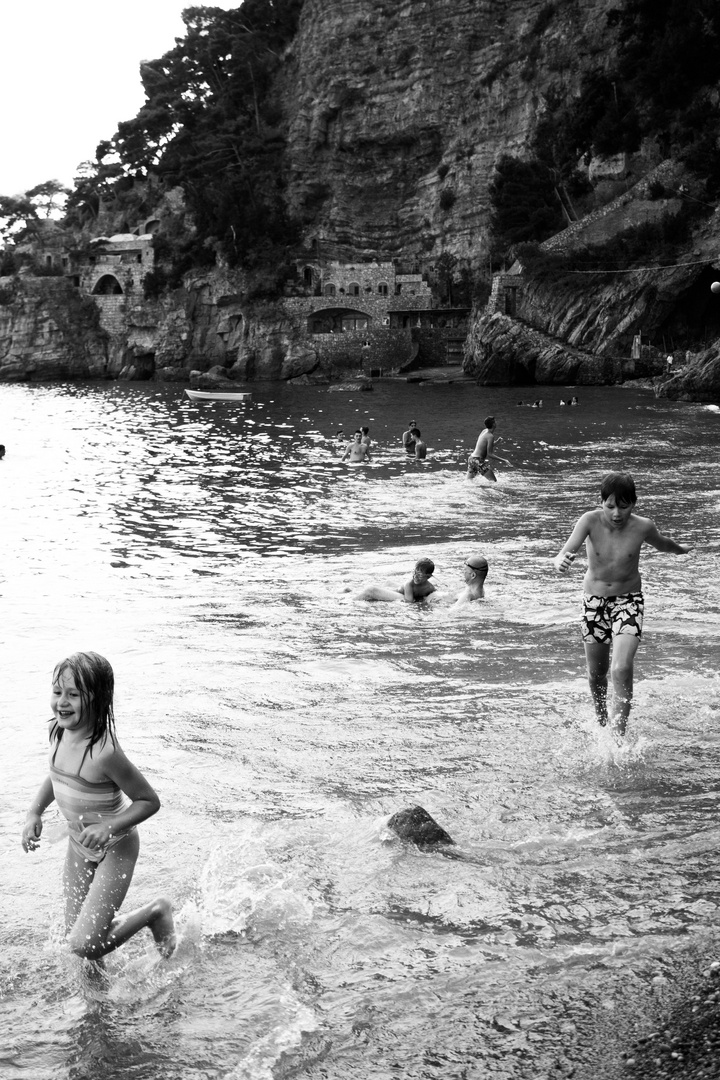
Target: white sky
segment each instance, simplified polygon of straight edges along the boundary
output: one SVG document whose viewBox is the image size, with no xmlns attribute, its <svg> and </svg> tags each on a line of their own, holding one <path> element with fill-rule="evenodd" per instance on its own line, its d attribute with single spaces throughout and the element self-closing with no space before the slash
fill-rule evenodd
<svg viewBox="0 0 720 1080">
<path fill-rule="evenodd" d="M 0 195 L 16 195 L 44 181 L 56 179 L 70 187 L 80 162 L 94 158 L 96 144 L 113 136 L 120 121 L 134 118 L 144 99 L 139 73 L 139 62 L 159 57 L 175 46 L 175 37 L 185 36 L 181 13 L 187 7 L 201 5 L 188 0 L 29 0 L 1 0 L 0 10 Z M 240 6 L 240 0 L 214 0 L 206 5 L 231 10 Z"/>
</svg>

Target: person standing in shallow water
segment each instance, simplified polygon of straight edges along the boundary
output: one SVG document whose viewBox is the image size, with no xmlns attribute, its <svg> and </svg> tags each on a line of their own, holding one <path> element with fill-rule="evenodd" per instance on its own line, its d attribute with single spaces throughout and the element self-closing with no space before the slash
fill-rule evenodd
<svg viewBox="0 0 720 1080">
<path fill-rule="evenodd" d="M 417 421 L 411 420 L 408 428 L 402 435 L 402 441 L 405 451 L 409 454 L 415 454 L 415 438 L 413 435 L 413 431 L 417 426 Z"/>
<path fill-rule="evenodd" d="M 117 913 L 129 889 L 140 849 L 136 826 L 157 812 L 161 802 L 152 787 L 121 750 L 115 733 L 113 705 L 114 675 L 108 660 L 94 652 L 79 652 L 59 662 L 53 674 L 51 697 L 52 713 L 50 770 L 30 807 L 21 838 L 24 851 L 34 851 L 41 841 L 43 811 L 55 800 L 68 822 L 69 841 L 63 877 L 65 900 L 65 922 L 70 950 L 82 958 L 98 960 L 147 926 L 160 953 L 167 958 L 175 951 L 176 939 L 171 904 L 162 897 L 122 916 Z"/>
<path fill-rule="evenodd" d="M 355 433 L 353 442 L 349 443 L 340 461 L 348 459 L 352 463 L 358 463 L 370 460 L 369 446 L 362 441 L 362 431 L 358 429 Z"/>
<path fill-rule="evenodd" d="M 494 482 L 498 480 L 491 464 L 491 460 L 497 460 L 509 465 L 509 461 L 494 453 L 496 422 L 494 416 L 487 416 L 484 421 L 484 428 L 478 438 L 475 448 L 468 459 L 467 468 L 467 475 L 470 480 L 480 474 L 486 479 Z"/>
<path fill-rule="evenodd" d="M 598 721 L 604 727 L 608 721 L 608 670 L 611 676 L 613 689 L 612 725 L 620 736 L 624 734 L 632 703 L 634 658 L 642 635 L 644 608 L 639 562 L 641 546 L 646 542 L 661 552 L 687 554 L 690 549 L 661 534 L 652 520 L 635 514 L 637 499 L 633 477 L 630 473 L 610 472 L 603 478 L 600 489 L 601 508 L 585 513 L 577 522 L 570 537 L 553 561 L 558 572 L 563 573 L 569 569 L 580 546 L 585 543 L 588 561 L 584 582 L 582 631 L 590 689 Z"/>
</svg>

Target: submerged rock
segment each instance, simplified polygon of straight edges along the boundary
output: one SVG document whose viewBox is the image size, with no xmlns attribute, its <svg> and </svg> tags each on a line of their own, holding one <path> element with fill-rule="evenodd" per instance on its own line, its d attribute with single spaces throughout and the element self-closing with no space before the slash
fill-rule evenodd
<svg viewBox="0 0 720 1080">
<path fill-rule="evenodd" d="M 421 846 L 439 844 L 455 845 L 455 841 L 450 836 L 432 817 L 422 806 L 417 805 L 397 812 L 391 816 L 387 823 L 389 828 L 393 830 L 399 838 L 412 842 Z"/>
</svg>

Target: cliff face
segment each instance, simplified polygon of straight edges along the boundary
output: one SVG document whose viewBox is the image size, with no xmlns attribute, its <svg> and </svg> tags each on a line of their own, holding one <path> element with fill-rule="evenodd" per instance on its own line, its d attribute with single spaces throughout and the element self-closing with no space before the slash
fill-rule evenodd
<svg viewBox="0 0 720 1080">
<path fill-rule="evenodd" d="M 59 277 L 16 276 L 0 279 L 0 377 L 5 381 L 30 379 L 34 377 L 45 379 L 83 377 L 103 377 L 107 371 L 107 338 L 100 326 L 98 312 L 92 301 L 82 298 L 69 280 Z"/>
<path fill-rule="evenodd" d="M 308 221 L 308 235 L 328 244 L 341 243 L 360 251 L 430 259 L 445 251 L 476 264 L 487 256 L 488 187 L 496 160 L 502 153 L 523 154 L 542 111 L 545 92 L 552 83 L 573 93 L 590 58 L 613 47 L 605 19 L 615 0 L 570 0 L 558 5 L 539 0 L 345 0 L 305 0 L 300 28 L 285 75 L 284 100 L 289 123 L 288 196 L 292 209 Z"/>
<path fill-rule="evenodd" d="M 333 259 L 367 266 L 367 258 L 394 259 L 431 273 L 440 254 L 455 255 L 459 265 L 482 266 L 487 261 L 489 217 L 488 187 L 501 154 L 526 155 L 550 89 L 570 97 L 579 87 L 585 70 L 599 65 L 615 46 L 607 18 L 617 0 L 344 0 L 305 0 L 297 36 L 288 50 L 274 91 L 287 129 L 286 194 L 291 212 L 302 220 L 310 270 Z M 215 367 L 235 379 L 289 378 L 316 372 L 319 361 L 306 323 L 289 301 L 250 309 L 243 275 L 220 269 L 186 276 L 184 287 L 151 303 L 130 295 L 82 298 L 63 279 L 14 279 L 0 288 L 0 379 L 105 375 L 132 378 L 188 379 L 190 371 Z M 698 355 L 720 336 L 720 302 L 711 310 L 709 284 L 720 272 L 712 266 L 720 235 L 713 218 L 698 233 L 680 266 L 596 278 L 520 273 L 512 310 L 516 321 L 494 318 L 492 310 L 475 312 L 465 351 L 466 369 L 484 382 L 526 382 L 611 381 L 634 374 L 626 363 L 636 334 L 665 353 L 677 338 Z M 682 199 L 652 197 L 647 181 L 547 243 L 548 250 L 593 247 L 625 228 L 677 213 Z M 594 177 L 609 190 L 624 189 L 626 173 L 621 162 L 616 176 Z M 663 167 L 662 183 L 678 189 L 683 180 L 671 163 Z M 649 156 L 645 156 L 633 175 L 647 171 Z M 181 206 L 169 207 L 179 220 Z"/>
</svg>

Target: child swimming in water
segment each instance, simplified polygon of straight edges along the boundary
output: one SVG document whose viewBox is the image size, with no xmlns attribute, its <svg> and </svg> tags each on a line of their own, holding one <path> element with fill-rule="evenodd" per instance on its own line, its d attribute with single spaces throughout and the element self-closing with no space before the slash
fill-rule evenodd
<svg viewBox="0 0 720 1080">
<path fill-rule="evenodd" d="M 96 960 L 117 948 L 144 927 L 148 927 L 162 956 L 169 957 L 177 947 L 171 905 L 162 897 L 121 917 L 117 913 L 129 889 L 139 851 L 137 825 L 157 812 L 161 804 L 156 792 L 121 750 L 115 733 L 113 703 L 114 675 L 109 661 L 95 652 L 78 652 L 60 661 L 53 673 L 51 697 L 50 771 L 30 807 L 21 838 L 25 852 L 37 849 L 43 827 L 42 814 L 54 800 L 68 821 L 69 841 L 63 876 L 66 930 L 71 951 L 84 958 Z"/>
<path fill-rule="evenodd" d="M 396 589 L 374 585 L 368 586 L 355 595 L 352 599 L 366 601 L 405 602 L 409 603 L 418 602 L 425 599 L 436 592 L 436 586 L 429 581 L 435 570 L 434 562 L 428 558 L 423 558 L 417 562 L 411 577 L 404 585 Z"/>
</svg>

